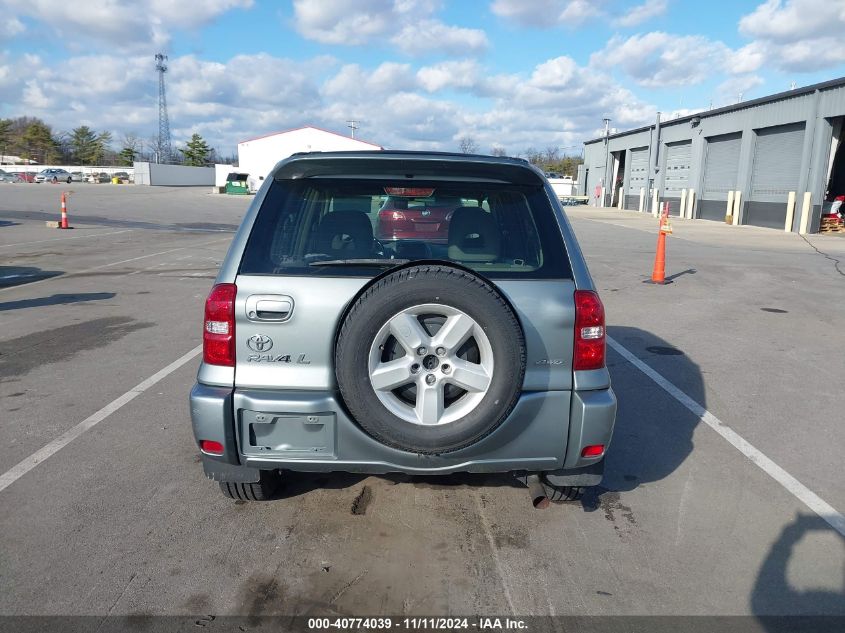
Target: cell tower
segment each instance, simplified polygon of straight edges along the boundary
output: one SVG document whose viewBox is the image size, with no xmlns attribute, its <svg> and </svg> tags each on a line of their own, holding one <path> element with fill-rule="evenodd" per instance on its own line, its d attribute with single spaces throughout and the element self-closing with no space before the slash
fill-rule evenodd
<svg viewBox="0 0 845 633">
<path fill-rule="evenodd" d="M 159 78 L 159 125 L 157 154 L 156 161 L 159 163 L 168 163 L 171 159 L 171 139 L 169 127 L 169 121 L 166 98 L 164 74 L 167 70 L 166 60 L 167 56 L 161 53 L 155 54 L 156 68 Z"/>
</svg>

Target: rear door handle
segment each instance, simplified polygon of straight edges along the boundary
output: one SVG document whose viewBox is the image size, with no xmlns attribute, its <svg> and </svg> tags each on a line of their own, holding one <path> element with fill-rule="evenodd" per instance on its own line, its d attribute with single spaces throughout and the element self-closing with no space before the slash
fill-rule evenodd
<svg viewBox="0 0 845 633">
<path fill-rule="evenodd" d="M 294 303 L 291 297 L 280 295 L 250 295 L 246 301 L 246 314 L 248 319 L 255 321 L 266 321 L 283 322 L 288 320 L 292 315 Z"/>
</svg>

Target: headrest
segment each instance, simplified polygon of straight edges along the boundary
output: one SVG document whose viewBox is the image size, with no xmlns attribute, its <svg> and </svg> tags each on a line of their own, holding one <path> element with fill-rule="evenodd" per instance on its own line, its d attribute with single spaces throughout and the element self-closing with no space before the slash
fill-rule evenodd
<svg viewBox="0 0 845 633">
<path fill-rule="evenodd" d="M 448 248 L 448 257 L 453 260 L 464 262 L 491 262 L 499 258 L 501 246 L 501 234 L 496 222 L 491 214 L 478 207 L 459 207 L 454 211 L 449 225 Z"/>
<path fill-rule="evenodd" d="M 371 256 L 373 251 L 373 236 L 372 225 L 368 217 L 364 212 L 356 210 L 336 210 L 322 218 L 315 232 L 315 251 L 343 259 L 358 258 L 365 258 Z"/>
</svg>

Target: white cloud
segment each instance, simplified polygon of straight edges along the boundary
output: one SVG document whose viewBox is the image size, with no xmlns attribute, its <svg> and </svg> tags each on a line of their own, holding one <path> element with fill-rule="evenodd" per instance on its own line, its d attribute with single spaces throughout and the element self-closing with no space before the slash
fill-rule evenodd
<svg viewBox="0 0 845 633">
<path fill-rule="evenodd" d="M 524 25 L 545 28 L 561 24 L 574 27 L 579 25 L 589 19 L 603 14 L 603 6 L 606 0 L 536 0 L 529 2 L 522 0 L 494 0 L 490 8 L 493 13 L 499 17 L 508 20 L 512 20 Z"/>
<path fill-rule="evenodd" d="M 801 73 L 814 71 L 833 67 L 845 63 L 845 49 L 840 35 L 835 37 L 824 37 L 789 43 L 777 46 L 767 42 L 767 49 L 773 61 L 783 70 Z"/>
<path fill-rule="evenodd" d="M 478 85 L 482 71 L 477 62 L 470 60 L 455 60 L 421 68 L 416 74 L 420 86 L 428 92 L 436 92 L 441 90 L 458 88 L 469 89 Z"/>
<path fill-rule="evenodd" d="M 573 146 L 594 135 L 604 115 L 610 116 L 619 128 L 643 125 L 653 120 L 655 107 L 643 102 L 602 71 L 580 65 L 565 55 L 544 61 L 521 73 L 495 74 L 476 59 L 454 59 L 420 67 L 407 63 L 385 62 L 373 67 L 351 64 L 340 65 L 332 58 L 294 60 L 266 55 L 239 55 L 217 63 L 190 55 L 171 58 L 167 82 L 174 147 L 198 132 L 225 154 L 233 152 L 238 141 L 267 132 L 310 124 L 344 133 L 346 119 L 359 119 L 361 138 L 392 148 L 457 150 L 457 138 L 472 135 L 483 152 L 500 145 L 513 155 L 534 148 Z M 127 56 L 92 55 L 69 58 L 56 65 L 33 55 L 16 57 L 0 51 L 0 101 L 15 107 L 3 106 L 2 116 L 39 116 L 60 132 L 82 125 L 112 132 L 116 140 L 129 131 L 150 139 L 157 131 L 157 84 L 149 55 Z M 243 81 L 244 74 L 262 77 L 261 81 Z"/>
<path fill-rule="evenodd" d="M 364 45 L 384 33 L 390 28 L 396 7 L 393 0 L 360 0 L 352 11 L 346 0 L 295 0 L 293 5 L 295 25 L 299 33 L 304 37 L 326 44 Z"/>
<path fill-rule="evenodd" d="M 764 46 L 756 41 L 730 53 L 726 63 L 727 71 L 737 74 L 754 72 L 760 69 L 765 63 L 767 58 L 767 54 Z"/>
<path fill-rule="evenodd" d="M 747 48 L 752 47 L 775 67 L 792 72 L 810 72 L 839 65 L 845 62 L 845 48 L 842 44 L 842 34 L 845 30 L 845 4 L 840 0 L 768 0 L 740 20 L 739 29 L 742 34 L 755 39 Z"/>
<path fill-rule="evenodd" d="M 542 63 L 536 66 L 532 74 L 530 83 L 534 86 L 552 89 L 561 89 L 567 87 L 575 75 L 578 67 L 575 61 L 568 57 L 559 57 Z"/>
<path fill-rule="evenodd" d="M 761 4 L 751 13 L 741 18 L 739 25 L 740 32 L 747 36 L 777 42 L 788 43 L 812 38 L 828 36 L 841 36 L 845 25 L 845 4 L 840 0 L 768 0 Z"/>
<path fill-rule="evenodd" d="M 643 4 L 632 7 L 622 16 L 614 21 L 616 25 L 624 27 L 633 27 L 665 13 L 668 7 L 668 0 L 646 0 Z"/>
<path fill-rule="evenodd" d="M 324 44 L 358 46 L 377 44 L 387 38 L 394 48 L 413 56 L 456 53 L 462 55 L 474 54 L 486 50 L 489 44 L 486 34 L 482 30 L 445 24 L 433 16 L 441 7 L 439 0 L 358 0 L 352 10 L 347 0 L 294 0 L 294 23 L 298 32 L 304 37 Z"/>
<path fill-rule="evenodd" d="M 755 97 L 753 90 L 764 83 L 763 79 L 756 75 L 745 75 L 730 78 L 720 84 L 717 89 L 717 93 L 722 103 L 730 104 L 738 102 L 741 94 L 742 100 L 747 100 Z"/>
<path fill-rule="evenodd" d="M 375 99 L 380 100 L 393 93 L 414 90 L 416 86 L 416 79 L 410 65 L 387 62 L 382 64 L 372 71 L 368 71 L 356 64 L 344 65 L 335 75 L 324 82 L 320 91 L 324 98 L 334 102 L 355 105 L 369 102 Z M 346 117 L 359 116 L 352 112 L 347 112 Z"/>
<path fill-rule="evenodd" d="M 488 48 L 489 42 L 484 31 L 447 25 L 439 21 L 430 19 L 407 24 L 390 40 L 398 49 L 410 55 L 419 56 L 434 52 L 442 54 L 469 55 L 480 53 Z"/>
<path fill-rule="evenodd" d="M 5 38 L 11 38 L 16 36 L 25 31 L 25 26 L 20 20 L 13 16 L 11 17 L 0 20 L 0 37 Z"/>
<path fill-rule="evenodd" d="M 723 69 L 731 52 L 723 43 L 700 36 L 681 36 L 658 32 L 633 35 L 626 39 L 613 37 L 604 48 L 591 56 L 590 66 L 606 70 L 615 67 L 621 68 L 640 85 L 651 88 L 697 84 Z"/>
<path fill-rule="evenodd" d="M 254 0 L 197 0 L 192 2 L 189 10 L 185 10 L 185 3 L 180 0 L 100 0 L 81 4 L 59 0 L 28 0 L 24 2 L 13 0 L 0 0 L 0 7 L 6 20 L 19 22 L 18 17 L 26 17 L 36 20 L 46 26 L 67 46 L 73 50 L 90 50 L 93 45 L 105 45 L 112 49 L 126 51 L 165 47 L 170 39 L 170 33 L 174 28 L 193 29 L 209 23 L 227 11 L 237 8 L 249 8 Z"/>
</svg>

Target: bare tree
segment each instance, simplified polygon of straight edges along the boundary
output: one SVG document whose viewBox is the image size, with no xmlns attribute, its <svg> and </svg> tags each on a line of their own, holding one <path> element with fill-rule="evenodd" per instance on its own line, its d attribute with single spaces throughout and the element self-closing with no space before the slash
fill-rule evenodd
<svg viewBox="0 0 845 633">
<path fill-rule="evenodd" d="M 140 158 L 140 156 L 142 141 L 135 133 L 130 132 L 124 134 L 121 143 L 121 149 L 118 155 L 118 157 L 123 165 L 132 166 L 134 162 Z"/>
<path fill-rule="evenodd" d="M 540 163 L 543 157 L 542 153 L 537 150 L 533 147 L 530 147 L 524 150 L 524 155 L 527 160 L 531 163 L 536 165 Z"/>
<path fill-rule="evenodd" d="M 506 151 L 504 147 L 498 145 L 494 145 L 489 152 L 493 156 L 497 156 L 502 157 L 507 155 Z"/>
<path fill-rule="evenodd" d="M 478 145 L 474 138 L 470 136 L 466 135 L 459 139 L 459 147 L 461 152 L 465 154 L 472 154 L 477 153 L 478 149 Z"/>
<path fill-rule="evenodd" d="M 544 160 L 547 164 L 551 164 L 556 163 L 560 160 L 560 153 L 559 148 L 553 146 L 549 146 L 545 149 L 544 156 Z"/>
</svg>

